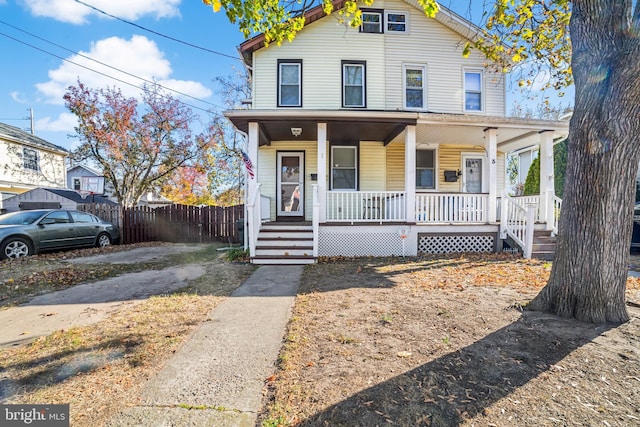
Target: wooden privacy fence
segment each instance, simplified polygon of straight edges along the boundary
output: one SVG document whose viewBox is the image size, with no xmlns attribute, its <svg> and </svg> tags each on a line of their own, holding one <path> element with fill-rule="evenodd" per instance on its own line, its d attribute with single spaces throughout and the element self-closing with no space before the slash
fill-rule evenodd
<svg viewBox="0 0 640 427">
<path fill-rule="evenodd" d="M 181 205 L 172 205 L 160 208 L 139 207 L 128 209 L 123 209 L 119 206 L 100 204 L 79 205 L 78 209 L 95 215 L 118 226 L 120 230 L 123 243 L 128 244 L 152 241 L 164 241 L 178 243 L 204 243 L 218 241 L 233 243 L 240 243 L 242 239 L 242 225 L 244 221 L 244 205 L 228 207 L 210 206 L 200 207 Z"/>
</svg>

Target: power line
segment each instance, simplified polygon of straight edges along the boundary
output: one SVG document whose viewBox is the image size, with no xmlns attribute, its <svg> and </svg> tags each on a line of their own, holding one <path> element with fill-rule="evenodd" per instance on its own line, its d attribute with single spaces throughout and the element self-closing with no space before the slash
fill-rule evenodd
<svg viewBox="0 0 640 427">
<path fill-rule="evenodd" d="M 138 89 L 143 90 L 143 88 L 137 85 L 130 83 L 118 78 L 75 62 L 45 50 L 39 47 L 30 44 L 19 39 L 17 39 L 2 32 L 0 32 L 0 35 L 22 44 L 44 53 L 66 62 L 70 63 L 77 66 L 93 72 L 124 84 L 134 87 Z M 187 106 L 191 108 L 210 113 L 210 111 L 200 107 L 198 107 L 180 100 L 178 101 Z M 215 104 L 210 104 L 220 108 L 224 108 Z M 136 77 L 140 79 L 140 77 Z"/>
<path fill-rule="evenodd" d="M 239 57 L 234 56 L 223 53 L 190 43 L 155 31 L 142 26 L 132 22 L 116 16 L 104 11 L 92 5 L 86 3 L 80 0 L 75 0 L 76 2 L 85 6 L 97 12 L 135 27 L 159 36 L 168 39 L 185 45 L 190 47 L 202 50 L 207 52 L 225 57 L 236 60 L 241 61 Z"/>
<path fill-rule="evenodd" d="M 174 89 L 169 88 L 158 83 L 144 78 L 128 72 L 77 52 L 60 45 L 48 40 L 22 29 L 8 23 L 4 21 L 0 20 L 0 23 L 5 25 L 30 36 L 57 47 L 61 49 L 109 68 L 132 77 L 139 79 L 147 83 L 157 85 L 162 88 L 192 99 L 212 106 L 218 108 L 223 108 L 220 106 Z"/>
</svg>

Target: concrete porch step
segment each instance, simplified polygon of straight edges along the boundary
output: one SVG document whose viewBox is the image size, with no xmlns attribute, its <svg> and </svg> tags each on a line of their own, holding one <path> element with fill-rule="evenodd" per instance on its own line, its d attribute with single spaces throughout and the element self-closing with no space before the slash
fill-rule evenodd
<svg viewBox="0 0 640 427">
<path fill-rule="evenodd" d="M 252 264 L 263 265 L 299 265 L 314 264 L 317 260 L 311 256 L 300 257 L 294 256 L 256 256 L 251 259 Z"/>
</svg>

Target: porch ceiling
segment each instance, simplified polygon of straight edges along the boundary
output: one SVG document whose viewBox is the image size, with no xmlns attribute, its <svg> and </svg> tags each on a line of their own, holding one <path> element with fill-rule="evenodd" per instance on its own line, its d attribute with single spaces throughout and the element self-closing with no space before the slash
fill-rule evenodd
<svg viewBox="0 0 640 427">
<path fill-rule="evenodd" d="M 496 128 L 498 150 L 504 152 L 539 144 L 541 132 L 553 132 L 553 139 L 565 136 L 568 132 L 568 121 L 552 121 L 497 117 L 426 113 L 367 111 L 261 110 L 235 110 L 224 113 L 239 130 L 247 132 L 249 122 L 258 122 L 260 131 L 260 145 L 269 144 L 273 141 L 317 141 L 317 123 L 327 123 L 327 139 L 333 143 L 348 143 L 356 141 L 381 141 L 385 143 L 396 142 L 404 143 L 404 130 L 407 125 L 416 125 L 417 144 L 435 144 L 484 145 L 485 129 Z M 301 128 L 301 133 L 297 138 L 292 133 L 291 128 Z"/>
<path fill-rule="evenodd" d="M 317 141 L 317 123 L 327 123 L 327 139 L 333 143 L 352 143 L 358 141 L 382 141 L 387 143 L 403 132 L 406 126 L 416 124 L 416 114 L 361 111 L 342 111 L 322 112 L 296 111 L 279 112 L 275 114 L 271 111 L 244 110 L 240 111 L 227 112 L 226 114 L 238 129 L 247 132 L 248 122 L 258 122 L 260 131 L 259 145 L 269 144 L 273 141 Z M 292 128 L 301 129 L 301 134 L 297 137 L 292 134 Z"/>
</svg>

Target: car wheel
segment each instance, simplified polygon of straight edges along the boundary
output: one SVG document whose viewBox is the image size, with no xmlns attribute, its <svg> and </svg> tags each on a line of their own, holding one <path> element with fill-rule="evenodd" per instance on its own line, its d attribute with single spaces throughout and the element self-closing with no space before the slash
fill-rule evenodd
<svg viewBox="0 0 640 427">
<path fill-rule="evenodd" d="M 13 237 L 5 240 L 2 244 L 0 250 L 0 259 L 18 258 L 30 255 L 34 252 L 30 243 L 30 242 L 25 239 L 17 237 Z"/>
<path fill-rule="evenodd" d="M 108 234 L 102 233 L 98 236 L 96 246 L 102 248 L 106 247 L 111 245 L 111 240 Z"/>
</svg>

